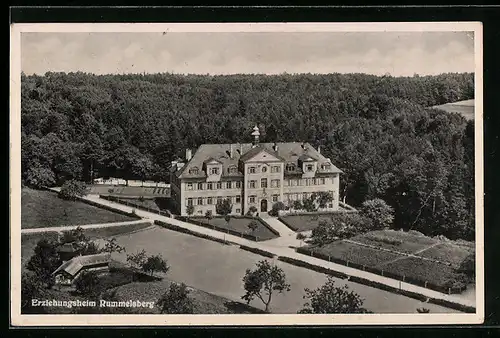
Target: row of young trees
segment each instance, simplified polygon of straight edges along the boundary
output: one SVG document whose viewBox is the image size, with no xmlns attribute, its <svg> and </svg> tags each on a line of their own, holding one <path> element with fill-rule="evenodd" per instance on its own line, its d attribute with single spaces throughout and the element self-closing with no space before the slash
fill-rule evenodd
<svg viewBox="0 0 500 338">
<path fill-rule="evenodd" d="M 44 76 L 22 76 L 22 176 L 26 185 L 37 186 L 59 184 L 68 179 L 88 181 L 96 174 L 139 179 L 168 180 L 167 169 L 170 161 L 183 154 L 185 148 L 207 143 L 251 142 L 249 130 L 256 124 L 260 126 L 262 142 L 301 141 L 323 146 L 322 153 L 344 172 L 341 176 L 341 196 L 347 203 L 358 206 L 367 199 L 382 198 L 395 209 L 395 227 L 416 229 L 427 234 L 441 234 L 451 237 L 473 238 L 474 225 L 474 127 L 461 116 L 425 108 L 452 101 L 473 98 L 473 74 L 448 74 L 420 77 L 384 77 L 360 74 L 296 75 L 265 76 L 261 75 L 207 76 L 161 74 L 143 75 L 112 75 L 98 76 L 81 73 L 48 73 Z"/>
</svg>

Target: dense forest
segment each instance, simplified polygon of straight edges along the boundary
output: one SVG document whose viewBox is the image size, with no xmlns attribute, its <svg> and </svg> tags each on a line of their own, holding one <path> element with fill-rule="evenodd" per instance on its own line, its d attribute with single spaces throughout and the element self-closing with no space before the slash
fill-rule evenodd
<svg viewBox="0 0 500 338">
<path fill-rule="evenodd" d="M 221 76 L 160 74 L 108 75 L 99 76 L 82 73 L 47 73 L 43 76 L 22 74 L 22 175 L 24 184 L 32 186 L 55 185 L 71 178 L 89 181 L 93 175 L 160 180 L 168 180 L 167 168 L 171 160 L 182 155 L 186 147 L 196 148 L 200 143 L 251 142 L 250 130 L 257 123 L 261 129 L 261 139 L 267 142 L 302 141 L 322 146 L 322 153 L 345 172 L 341 177 L 341 197 L 348 203 L 358 207 L 365 200 L 377 197 L 382 198 L 396 210 L 396 226 L 421 231 L 430 235 L 440 234 L 453 238 L 473 239 L 474 233 L 474 127 L 461 116 L 426 108 L 433 105 L 474 98 L 474 74 L 444 74 L 437 76 L 391 77 L 360 74 L 296 75 L 243 75 Z"/>
</svg>

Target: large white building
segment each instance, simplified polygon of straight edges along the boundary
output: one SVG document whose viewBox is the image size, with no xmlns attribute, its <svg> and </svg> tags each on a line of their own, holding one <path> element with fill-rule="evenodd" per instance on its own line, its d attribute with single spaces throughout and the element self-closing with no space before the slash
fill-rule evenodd
<svg viewBox="0 0 500 338">
<path fill-rule="evenodd" d="M 327 205 L 327 209 L 334 210 L 338 209 L 339 197 L 339 176 L 341 172 L 331 161 L 320 153 L 320 149 L 314 149 L 310 144 L 297 142 L 275 143 L 259 143 L 259 129 L 255 127 L 252 134 L 254 143 L 218 144 L 203 144 L 192 154 L 191 149 L 186 150 L 186 162 L 174 161 L 171 168 L 171 196 L 175 213 L 186 215 L 187 205 L 194 206 L 194 215 L 203 215 L 210 209 L 215 216 L 215 204 L 225 199 L 230 199 L 233 205 L 233 214 L 246 214 L 253 205 L 260 212 L 268 212 L 274 203 L 281 201 L 288 206 L 296 200 L 302 201 L 311 197 L 314 192 L 330 192 L 334 199 Z"/>
</svg>

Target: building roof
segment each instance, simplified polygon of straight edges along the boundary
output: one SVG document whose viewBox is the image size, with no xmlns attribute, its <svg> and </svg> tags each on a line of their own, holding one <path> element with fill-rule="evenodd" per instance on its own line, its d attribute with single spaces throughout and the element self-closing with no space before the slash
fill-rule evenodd
<svg viewBox="0 0 500 338">
<path fill-rule="evenodd" d="M 70 243 L 65 243 L 61 245 L 57 248 L 57 251 L 63 253 L 73 253 L 79 251 L 80 249 L 77 243 L 73 242 L 68 242 Z"/>
<path fill-rule="evenodd" d="M 204 144 L 199 147 L 193 155 L 190 161 L 180 169 L 176 171 L 175 175 L 180 178 L 202 178 L 206 177 L 206 173 L 202 170 L 198 170 L 197 174 L 188 170 L 195 167 L 201 169 L 205 161 L 211 158 L 215 159 L 222 164 L 222 177 L 227 177 L 242 176 L 242 172 L 230 173 L 228 169 L 233 166 L 237 167 L 240 159 L 245 161 L 250 159 L 262 150 L 264 150 L 286 163 L 293 163 L 297 165 L 299 157 L 305 155 L 312 158 L 317 159 L 319 163 L 331 163 L 328 158 L 322 155 L 308 143 L 294 142 L 284 142 L 280 143 L 261 143 L 255 147 L 250 143 L 216 144 Z M 329 173 L 341 173 L 341 170 L 332 164 Z M 233 157 L 229 156 L 231 149 L 233 150 Z M 277 150 L 272 149 L 275 144 L 277 146 Z"/>
<path fill-rule="evenodd" d="M 60 266 L 53 272 L 54 275 L 62 271 L 66 272 L 68 274 L 73 277 L 77 275 L 80 270 L 88 266 L 92 266 L 97 264 L 110 263 L 110 253 L 102 253 L 100 254 L 88 255 L 75 257 L 65 262 Z"/>
</svg>

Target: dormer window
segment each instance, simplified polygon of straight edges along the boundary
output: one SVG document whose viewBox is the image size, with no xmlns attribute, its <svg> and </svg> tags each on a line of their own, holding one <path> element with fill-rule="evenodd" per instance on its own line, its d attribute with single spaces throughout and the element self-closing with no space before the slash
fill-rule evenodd
<svg viewBox="0 0 500 338">
<path fill-rule="evenodd" d="M 306 167 L 306 171 L 308 172 L 312 172 L 314 168 L 315 167 L 311 164 L 307 164 Z"/>
<path fill-rule="evenodd" d="M 193 174 L 195 175 L 199 173 L 199 169 L 196 167 L 194 167 L 189 170 L 189 174 Z"/>
<path fill-rule="evenodd" d="M 219 173 L 219 168 L 211 168 L 210 170 L 210 174 L 213 175 L 218 175 Z"/>
<path fill-rule="evenodd" d="M 323 164 L 321 168 L 323 169 L 321 170 L 331 170 L 331 165 L 329 164 Z"/>
<path fill-rule="evenodd" d="M 229 168 L 228 167 L 228 172 L 232 174 L 234 174 L 238 172 L 238 168 L 234 166 L 233 166 Z"/>
<path fill-rule="evenodd" d="M 290 163 L 286 165 L 286 170 L 289 171 L 295 171 L 295 164 Z"/>
</svg>

